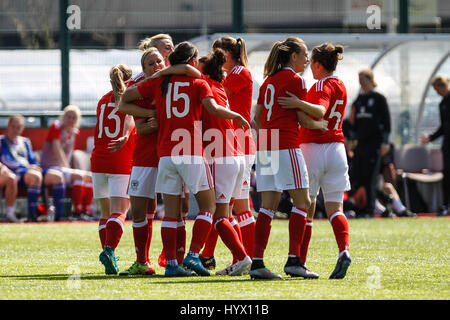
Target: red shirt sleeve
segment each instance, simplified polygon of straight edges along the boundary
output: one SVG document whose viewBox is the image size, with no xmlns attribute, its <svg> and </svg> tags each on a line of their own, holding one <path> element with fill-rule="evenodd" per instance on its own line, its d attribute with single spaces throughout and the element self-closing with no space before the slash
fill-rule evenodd
<svg viewBox="0 0 450 320">
<path fill-rule="evenodd" d="M 306 99 L 307 91 L 305 84 L 302 78 L 296 78 L 296 81 L 292 81 L 287 89 L 289 92 L 295 95 L 300 99 L 304 100 Z"/>
<path fill-rule="evenodd" d="M 330 103 L 330 96 L 329 89 L 326 87 L 319 91 L 317 91 L 317 84 L 315 84 L 310 90 L 307 95 L 307 101 L 313 104 L 316 104 L 324 106 L 327 110 Z"/>
<path fill-rule="evenodd" d="M 248 77 L 247 76 L 246 71 L 247 70 L 243 69 L 238 73 L 231 72 L 229 75 L 228 74 L 223 84 L 225 88 L 226 88 L 234 93 L 239 91 L 243 88 L 249 85 Z"/>
<path fill-rule="evenodd" d="M 59 140 L 61 135 L 61 125 L 59 121 L 59 120 L 53 122 L 49 129 L 48 135 L 47 136 L 46 141 L 50 142 L 54 140 Z"/>
<path fill-rule="evenodd" d="M 196 79 L 195 82 L 199 89 L 199 101 L 201 102 L 204 98 L 209 97 L 214 97 L 214 96 L 211 89 L 209 85 L 205 80 L 201 79 Z"/>
<path fill-rule="evenodd" d="M 139 91 L 139 92 L 144 99 L 148 99 L 152 101 L 154 98 L 154 85 L 155 79 L 149 79 L 139 84 L 137 87 Z"/>
</svg>

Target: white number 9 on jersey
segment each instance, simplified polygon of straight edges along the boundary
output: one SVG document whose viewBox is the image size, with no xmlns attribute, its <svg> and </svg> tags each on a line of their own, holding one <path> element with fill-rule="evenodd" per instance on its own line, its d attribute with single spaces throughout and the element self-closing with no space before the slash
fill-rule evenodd
<svg viewBox="0 0 450 320">
<path fill-rule="evenodd" d="M 273 85 L 272 84 L 268 84 L 265 92 L 264 101 L 264 106 L 268 111 L 266 119 L 266 121 L 270 121 L 270 118 L 272 114 L 272 109 L 274 102 L 275 89 Z M 269 94 L 269 101 L 267 101 L 268 99 L 267 99 Z"/>
</svg>

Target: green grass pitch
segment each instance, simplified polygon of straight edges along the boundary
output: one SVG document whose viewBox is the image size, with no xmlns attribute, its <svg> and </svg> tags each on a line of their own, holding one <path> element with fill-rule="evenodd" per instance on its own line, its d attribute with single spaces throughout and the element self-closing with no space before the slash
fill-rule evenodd
<svg viewBox="0 0 450 320">
<path fill-rule="evenodd" d="M 325 220 L 315 220 L 314 224 L 307 265 L 321 276 L 316 280 L 307 280 L 287 277 L 282 271 L 287 256 L 288 242 L 287 220 L 274 220 L 268 247 L 265 254 L 265 264 L 271 270 L 284 276 L 284 280 L 274 281 L 252 281 L 249 276 L 231 277 L 213 275 L 209 277 L 163 278 L 164 269 L 156 265 L 161 248 L 160 222 L 155 222 L 150 255 L 156 269 L 156 276 L 140 277 L 104 276 L 104 268 L 98 259 L 100 248 L 96 223 L 4 224 L 0 224 L 0 300 L 38 300 L 42 299 L 57 300 L 111 300 L 115 299 L 148 300 L 372 300 L 446 300 L 450 298 L 450 249 L 449 242 L 450 218 L 402 218 L 398 219 L 365 219 L 349 220 L 350 230 L 350 248 L 352 263 L 344 280 L 329 280 L 328 277 L 335 265 L 337 257 L 337 248 L 330 224 Z M 127 220 L 125 232 L 115 254 L 120 255 L 119 270 L 126 270 L 135 259 L 131 222 Z M 231 255 L 226 247 L 219 240 L 216 252 L 217 267 L 221 269 L 231 261 Z M 193 221 L 187 221 L 187 245 L 189 245 Z"/>
</svg>

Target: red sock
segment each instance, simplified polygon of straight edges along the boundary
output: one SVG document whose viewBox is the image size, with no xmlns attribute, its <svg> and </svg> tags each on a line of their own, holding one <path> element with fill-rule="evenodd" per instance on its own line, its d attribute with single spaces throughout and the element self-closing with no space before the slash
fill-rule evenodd
<svg viewBox="0 0 450 320">
<path fill-rule="evenodd" d="M 83 211 L 83 192 L 84 194 L 83 181 L 81 180 L 77 180 L 73 182 L 72 191 L 72 203 L 74 208 L 74 212 L 77 214 L 81 214 Z"/>
<path fill-rule="evenodd" d="M 90 214 L 92 210 L 93 194 L 93 187 L 92 183 L 88 182 L 90 183 L 84 183 L 83 186 L 83 199 L 82 197 L 83 205 L 82 203 L 83 208 L 82 210 L 87 213 Z"/>
<path fill-rule="evenodd" d="M 153 228 L 153 221 L 155 213 L 156 212 L 148 212 L 147 215 L 147 220 L 148 224 L 147 225 L 147 229 L 148 233 L 146 246 L 147 258 L 147 262 L 151 263 L 150 262 L 149 255 L 148 255 L 151 244 Z"/>
<path fill-rule="evenodd" d="M 349 244 L 349 228 L 347 219 L 345 215 L 341 212 L 337 212 L 333 214 L 332 214 L 329 219 L 333 229 L 335 236 L 337 244 L 338 244 L 339 252 L 341 252 L 345 250 L 348 250 Z"/>
<path fill-rule="evenodd" d="M 205 244 L 202 251 L 201 256 L 205 258 L 213 257 L 214 255 L 215 250 L 218 238 L 218 234 L 216 230 L 212 225 L 211 227 L 207 237 Z"/>
<path fill-rule="evenodd" d="M 102 248 L 103 249 L 105 245 L 106 239 L 106 224 L 108 219 L 99 219 L 99 226 L 98 228 L 99 236 Z"/>
<path fill-rule="evenodd" d="M 113 213 L 108 220 L 106 226 L 106 237 L 105 246 L 108 246 L 114 249 L 115 249 L 120 241 L 121 238 L 123 233 L 126 216 L 125 214 L 117 213 Z"/>
<path fill-rule="evenodd" d="M 238 223 L 234 217 L 235 216 L 232 216 L 228 218 L 228 219 L 234 229 L 238 235 L 239 239 L 241 242 L 242 244 L 242 232 L 240 227 Z"/>
<path fill-rule="evenodd" d="M 305 264 L 306 262 L 307 255 L 310 241 L 312 233 L 312 229 L 313 221 L 311 220 L 307 220 L 305 231 L 302 243 L 301 242 L 300 253 L 300 260 L 302 264 Z"/>
<path fill-rule="evenodd" d="M 184 259 L 185 254 L 186 242 L 186 231 L 184 218 L 182 221 L 178 221 L 177 223 L 176 244 L 177 252 L 176 252 L 178 264 L 181 265 Z"/>
<path fill-rule="evenodd" d="M 255 236 L 254 249 L 254 253 L 253 257 L 262 259 L 264 255 L 264 252 L 268 243 L 271 227 L 271 222 L 275 213 L 271 210 L 269 210 L 264 208 L 260 208 L 259 212 L 255 226 Z"/>
<path fill-rule="evenodd" d="M 238 236 L 240 243 L 243 244 L 242 235 L 242 233 L 239 225 L 236 220 L 232 215 L 228 220 L 229 220 L 233 228 L 236 232 Z M 234 254 L 233 257 L 233 264 L 234 264 L 238 261 L 239 261 L 237 257 Z M 247 252 L 244 245 L 244 248 L 247 254 L 247 255 L 251 256 Z"/>
<path fill-rule="evenodd" d="M 235 258 L 239 261 L 245 258 L 247 255 L 243 246 L 239 239 L 238 235 L 227 218 L 221 218 L 215 222 L 214 226 L 225 245 L 229 248 Z"/>
<path fill-rule="evenodd" d="M 132 224 L 133 230 L 133 234 L 135 246 L 136 255 L 137 257 L 136 261 L 143 263 L 147 262 L 148 256 L 147 246 L 148 234 L 148 222 L 149 221 L 145 220 L 142 222 L 133 222 Z"/>
<path fill-rule="evenodd" d="M 299 257 L 300 255 L 300 247 L 302 243 L 305 231 L 306 224 L 307 210 L 295 207 L 293 207 L 290 215 L 289 222 L 289 255 L 293 255 Z"/>
<path fill-rule="evenodd" d="M 210 230 L 212 222 L 212 214 L 206 211 L 202 211 L 198 213 L 198 214 L 193 226 L 192 233 L 192 238 L 190 248 L 190 252 L 199 253 L 204 244 Z"/>
<path fill-rule="evenodd" d="M 177 240 L 177 218 L 172 218 L 164 217 L 161 226 L 161 236 L 163 245 L 163 249 L 166 259 L 166 261 L 170 261 L 177 260 L 176 250 Z"/>
<path fill-rule="evenodd" d="M 251 211 L 245 211 L 237 215 L 237 218 L 242 235 L 242 241 L 246 251 L 249 255 L 251 259 L 254 251 L 255 243 L 255 227 L 256 225 L 254 217 Z"/>
</svg>

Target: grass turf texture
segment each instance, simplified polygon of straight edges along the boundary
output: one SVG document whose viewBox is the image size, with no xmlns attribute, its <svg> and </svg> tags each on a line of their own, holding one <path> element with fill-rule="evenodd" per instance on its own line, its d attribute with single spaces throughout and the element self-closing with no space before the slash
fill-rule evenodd
<svg viewBox="0 0 450 320">
<path fill-rule="evenodd" d="M 287 256 L 287 220 L 274 220 L 268 247 L 265 254 L 265 263 L 268 268 L 284 277 L 285 281 L 252 281 L 248 275 L 237 277 L 220 276 L 179 278 L 163 278 L 164 269 L 157 266 L 157 259 L 161 249 L 160 222 L 155 222 L 150 256 L 157 274 L 153 276 L 136 276 L 128 277 L 104 275 L 104 268 L 97 258 L 101 252 L 96 223 L 4 224 L 0 224 L 0 299 L 36 300 L 41 299 L 113 299 L 210 300 L 220 299 L 273 300 L 329 300 L 428 299 L 450 299 L 450 255 L 449 236 L 450 218 L 404 218 L 400 219 L 366 219 L 350 220 L 350 248 L 352 263 L 344 280 L 328 280 L 329 275 L 334 268 L 337 258 L 337 248 L 330 224 L 325 220 L 315 220 L 307 264 L 309 268 L 321 274 L 319 280 L 305 280 L 301 278 L 289 278 L 282 272 Z M 119 267 L 122 272 L 133 263 L 135 257 L 131 223 L 127 220 L 125 232 L 115 254 L 120 256 Z M 231 254 L 219 239 L 216 251 L 217 270 L 226 266 L 231 260 Z M 187 221 L 187 244 L 189 245 L 193 221 Z"/>
</svg>

